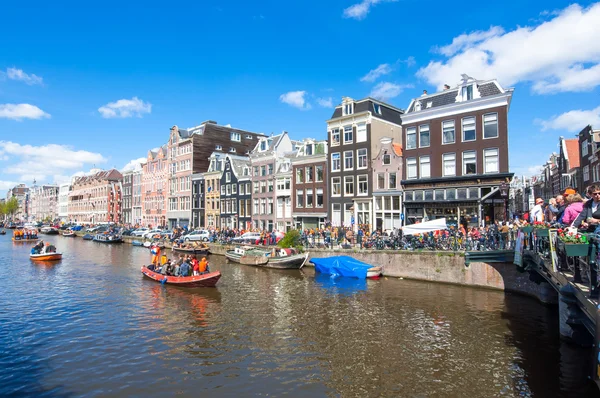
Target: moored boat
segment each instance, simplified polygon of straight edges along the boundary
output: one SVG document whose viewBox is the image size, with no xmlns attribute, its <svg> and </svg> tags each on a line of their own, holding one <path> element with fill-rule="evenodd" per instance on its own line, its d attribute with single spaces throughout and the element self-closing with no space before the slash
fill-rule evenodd
<svg viewBox="0 0 600 398">
<path fill-rule="evenodd" d="M 352 277 L 364 279 L 365 278 L 376 279 L 380 277 L 383 271 L 382 267 L 368 264 L 349 256 L 330 256 L 332 257 L 317 258 L 313 258 L 309 261 L 315 265 L 316 272 L 337 276 Z"/>
<path fill-rule="evenodd" d="M 113 234 L 96 234 L 93 238 L 94 241 L 104 243 L 120 243 L 123 241 L 122 240 L 121 236 Z"/>
<path fill-rule="evenodd" d="M 308 259 L 309 253 L 298 253 L 293 249 L 288 249 L 274 248 L 271 250 L 267 250 L 255 248 L 238 247 L 232 250 L 228 250 L 225 255 L 228 260 L 237 263 L 248 265 L 253 265 L 267 268 L 284 269 L 298 269 L 302 268 Z"/>
<path fill-rule="evenodd" d="M 30 258 L 31 260 L 44 261 L 57 261 L 62 259 L 62 253 L 54 252 L 56 253 L 46 253 L 34 254 L 30 254 Z"/>
<path fill-rule="evenodd" d="M 90 234 L 86 234 L 81 238 L 84 240 L 93 240 L 94 238 L 94 236 Z"/>
<path fill-rule="evenodd" d="M 67 237 L 74 237 L 76 236 L 74 232 L 70 230 L 65 230 L 62 234 L 62 236 Z"/>
<path fill-rule="evenodd" d="M 209 247 L 207 246 L 201 246 L 195 247 L 191 246 L 193 247 L 173 247 L 171 251 L 186 254 L 200 254 L 204 255 L 209 254 Z"/>
<path fill-rule="evenodd" d="M 45 226 L 40 229 L 40 232 L 46 234 L 51 235 L 55 235 L 59 234 L 59 230 L 57 228 L 50 226 Z"/>
<path fill-rule="evenodd" d="M 143 275 L 151 279 L 164 284 L 170 284 L 183 287 L 214 287 L 220 278 L 221 277 L 221 273 L 217 271 L 204 274 L 197 276 L 179 277 L 163 275 L 150 270 L 146 266 L 142 266 L 141 271 Z"/>
<path fill-rule="evenodd" d="M 7 232 L 3 229 L 4 230 L 0 230 L 0 235 L 5 235 L 6 233 Z"/>
<path fill-rule="evenodd" d="M 143 247 L 143 243 L 141 241 L 135 240 L 130 243 L 134 246 L 139 246 Z"/>
</svg>

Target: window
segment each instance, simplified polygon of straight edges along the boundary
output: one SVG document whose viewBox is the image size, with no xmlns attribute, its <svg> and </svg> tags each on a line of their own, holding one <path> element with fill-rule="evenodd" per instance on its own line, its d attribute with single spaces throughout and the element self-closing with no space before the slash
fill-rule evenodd
<svg viewBox="0 0 600 398">
<path fill-rule="evenodd" d="M 353 196 L 354 194 L 354 176 L 345 176 L 344 179 L 344 195 L 347 196 Z"/>
<path fill-rule="evenodd" d="M 446 176 L 452 176 L 456 175 L 456 169 L 455 164 L 456 156 L 453 152 L 448 154 L 443 154 L 443 175 Z"/>
<path fill-rule="evenodd" d="M 267 213 L 265 214 L 273 214 L 274 208 L 273 204 L 274 206 L 273 200 L 274 199 L 271 198 L 267 199 Z"/>
<path fill-rule="evenodd" d="M 304 207 L 304 191 L 302 190 L 296 190 L 296 207 L 300 208 Z"/>
<path fill-rule="evenodd" d="M 345 151 L 344 154 L 344 170 L 352 170 L 354 165 L 353 160 L 353 151 Z"/>
<path fill-rule="evenodd" d="M 588 154 L 588 142 L 586 138 L 581 144 L 581 155 L 583 156 L 587 156 Z"/>
<path fill-rule="evenodd" d="M 231 153 L 235 153 L 236 151 L 237 150 L 233 147 L 231 147 L 230 150 Z"/>
<path fill-rule="evenodd" d="M 462 141 L 474 141 L 476 138 L 475 122 L 475 118 L 473 117 L 467 117 L 462 119 Z"/>
<path fill-rule="evenodd" d="M 367 132 L 366 123 L 362 122 L 357 124 L 357 142 L 366 142 L 367 140 Z"/>
<path fill-rule="evenodd" d="M 484 127 L 483 136 L 484 139 L 491 138 L 498 138 L 498 130 L 497 113 L 490 113 L 483 116 Z"/>
<path fill-rule="evenodd" d="M 345 104 L 343 110 L 344 108 L 344 115 L 349 115 L 353 113 L 353 104 L 351 103 L 347 103 L 349 104 Z"/>
<path fill-rule="evenodd" d="M 314 200 L 313 193 L 313 189 L 307 189 L 306 192 L 306 207 L 308 208 L 312 208 L 313 206 L 313 198 Z"/>
<path fill-rule="evenodd" d="M 473 99 L 473 85 L 469 85 L 465 87 L 462 87 L 462 100 L 464 101 Z"/>
<path fill-rule="evenodd" d="M 220 145 L 216 145 L 216 150 L 222 150 L 222 146 Z"/>
<path fill-rule="evenodd" d="M 420 101 L 416 101 L 414 108 L 415 111 L 420 111 L 422 106 L 422 105 Z"/>
<path fill-rule="evenodd" d="M 340 157 L 340 153 L 332 153 L 331 158 L 331 168 L 332 172 L 339 171 L 341 170 Z"/>
<path fill-rule="evenodd" d="M 368 180 L 367 175 L 359 175 L 361 176 L 357 176 L 358 194 L 359 195 L 367 195 L 368 193 Z"/>
<path fill-rule="evenodd" d="M 332 196 L 340 196 L 341 194 L 341 177 L 333 177 L 332 180 Z"/>
<path fill-rule="evenodd" d="M 305 181 L 308 183 L 313 182 L 313 167 L 311 166 L 307 166 L 305 169 Z"/>
<path fill-rule="evenodd" d="M 386 153 L 383 156 L 382 161 L 383 165 L 390 165 L 391 161 L 391 155 Z"/>
<path fill-rule="evenodd" d="M 297 169 L 296 170 L 296 183 L 299 184 L 304 183 L 304 170 L 303 168 L 299 168 Z"/>
<path fill-rule="evenodd" d="M 269 192 L 273 192 L 274 190 L 274 182 L 272 181 L 268 181 L 267 184 L 267 191 Z"/>
<path fill-rule="evenodd" d="M 499 160 L 498 149 L 484 149 L 484 169 L 485 173 L 499 173 Z"/>
<path fill-rule="evenodd" d="M 314 144 L 307 144 L 305 147 L 305 155 L 309 156 L 313 154 L 313 148 Z"/>
<path fill-rule="evenodd" d="M 590 176 L 589 169 L 589 165 L 585 165 L 583 169 L 583 181 L 588 181 Z"/>
<path fill-rule="evenodd" d="M 429 178 L 431 177 L 430 168 L 430 156 L 421 156 L 419 160 L 420 162 L 420 174 L 419 174 L 421 178 Z"/>
<path fill-rule="evenodd" d="M 232 184 L 231 193 L 233 194 L 237 194 L 237 184 Z"/>
<path fill-rule="evenodd" d="M 364 148 L 363 149 L 359 149 L 357 150 L 357 154 L 358 160 L 357 169 L 365 169 L 368 167 L 367 158 L 367 150 L 368 149 Z"/>
<path fill-rule="evenodd" d="M 344 126 L 344 144 L 352 143 L 353 141 L 353 130 L 352 126 Z"/>
<path fill-rule="evenodd" d="M 334 146 L 339 145 L 340 143 L 340 129 L 336 128 L 331 131 L 331 145 Z"/>
<path fill-rule="evenodd" d="M 377 189 L 385 189 L 385 174 L 383 173 L 378 173 L 377 176 Z"/>
<path fill-rule="evenodd" d="M 229 185 L 226 185 L 226 195 L 228 195 L 228 197 L 231 193 L 231 185 L 227 184 Z"/>
<path fill-rule="evenodd" d="M 237 132 L 231 132 L 231 134 L 230 136 L 232 141 L 241 141 L 241 134 Z"/>
<path fill-rule="evenodd" d="M 227 183 L 231 182 L 231 172 L 226 172 L 226 181 Z"/>
<path fill-rule="evenodd" d="M 474 151 L 465 151 L 462 156 L 463 164 L 463 175 L 476 174 L 476 152 Z"/>
<path fill-rule="evenodd" d="M 417 146 L 416 131 L 416 127 L 411 127 L 406 130 L 406 149 L 415 149 Z"/>
<path fill-rule="evenodd" d="M 323 206 L 323 189 L 321 188 L 317 188 L 316 191 L 316 207 L 318 208 L 322 208 Z"/>
<path fill-rule="evenodd" d="M 253 183 L 254 187 L 253 192 L 255 193 L 259 193 L 259 189 L 260 185 L 259 182 L 255 182 Z"/>
<path fill-rule="evenodd" d="M 262 193 L 266 193 L 266 181 L 261 181 L 260 184 L 260 192 Z"/>
<path fill-rule="evenodd" d="M 273 173 L 274 168 L 273 164 L 268 164 L 267 169 L 267 173 L 268 175 L 272 175 Z"/>
<path fill-rule="evenodd" d="M 265 176 L 267 175 L 266 172 L 266 166 L 264 165 L 263 164 L 260 168 L 261 172 L 261 176 Z"/>
<path fill-rule="evenodd" d="M 397 185 L 397 178 L 396 173 L 389 173 L 388 178 L 389 185 L 388 186 L 389 189 L 396 189 Z"/>
<path fill-rule="evenodd" d="M 254 166 L 254 176 L 259 176 L 259 168 L 258 166 Z"/>
<path fill-rule="evenodd" d="M 240 182 L 239 189 L 239 193 L 240 195 L 244 195 L 245 193 L 245 184 L 241 183 Z"/>
<path fill-rule="evenodd" d="M 406 170 L 407 175 L 407 179 L 416 179 L 417 177 L 417 165 L 416 158 L 407 158 L 406 161 L 406 166 L 407 172 Z"/>
<path fill-rule="evenodd" d="M 323 174 L 323 166 L 321 165 L 322 166 L 317 166 L 315 167 L 316 173 L 316 181 L 318 182 L 322 182 L 324 177 Z"/>
<path fill-rule="evenodd" d="M 430 125 L 427 124 L 419 126 L 419 147 L 429 147 L 430 145 L 430 135 L 429 126 Z"/>
<path fill-rule="evenodd" d="M 373 103 L 374 113 L 381 115 L 381 106 L 379 104 L 375 103 Z"/>
<path fill-rule="evenodd" d="M 444 121 L 442 124 L 443 128 L 442 141 L 443 144 L 450 144 L 455 142 L 455 124 L 454 120 L 450 120 L 452 121 Z"/>
<path fill-rule="evenodd" d="M 225 185 L 221 185 L 220 192 L 221 190 L 221 195 L 225 195 Z"/>
<path fill-rule="evenodd" d="M 260 145 L 260 149 L 258 150 L 262 151 L 265 151 L 267 148 L 267 141 L 263 139 L 262 141 L 261 139 Z"/>
<path fill-rule="evenodd" d="M 253 200 L 254 214 L 259 214 L 259 201 L 258 199 L 255 199 Z"/>
</svg>

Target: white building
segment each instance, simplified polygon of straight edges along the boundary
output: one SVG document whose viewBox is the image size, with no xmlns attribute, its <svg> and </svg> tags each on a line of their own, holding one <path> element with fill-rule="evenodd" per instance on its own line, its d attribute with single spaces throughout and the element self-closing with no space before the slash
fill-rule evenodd
<svg viewBox="0 0 600 398">
<path fill-rule="evenodd" d="M 71 190 L 71 183 L 64 183 L 59 186 L 58 195 L 58 217 L 61 222 L 68 222 L 68 203 L 69 193 Z"/>
</svg>

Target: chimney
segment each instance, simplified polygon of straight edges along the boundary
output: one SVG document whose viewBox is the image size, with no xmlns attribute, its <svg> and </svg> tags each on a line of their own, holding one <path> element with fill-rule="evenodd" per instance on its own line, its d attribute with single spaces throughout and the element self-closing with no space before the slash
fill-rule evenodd
<svg viewBox="0 0 600 398">
<path fill-rule="evenodd" d="M 450 86 L 447 84 L 444 85 L 444 90 L 446 90 L 450 89 Z"/>
<path fill-rule="evenodd" d="M 423 92 L 422 96 L 426 96 L 428 94 L 427 91 L 428 90 L 423 90 Z"/>
</svg>

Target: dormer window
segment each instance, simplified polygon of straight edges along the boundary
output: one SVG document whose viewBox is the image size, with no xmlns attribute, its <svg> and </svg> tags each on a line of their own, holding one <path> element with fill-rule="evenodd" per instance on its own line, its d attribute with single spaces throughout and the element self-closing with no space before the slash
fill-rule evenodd
<svg viewBox="0 0 600 398">
<path fill-rule="evenodd" d="M 249 169 L 248 167 L 244 167 L 243 171 L 243 175 L 245 176 L 249 176 Z"/>
<path fill-rule="evenodd" d="M 386 153 L 385 152 L 382 159 L 383 165 L 390 165 L 391 161 L 391 157 L 390 154 Z"/>
<path fill-rule="evenodd" d="M 237 141 L 237 142 L 241 141 L 241 134 L 238 132 L 231 132 L 230 136 L 232 141 Z"/>
<path fill-rule="evenodd" d="M 216 150 L 222 150 L 222 146 L 220 145 L 216 145 Z"/>
<path fill-rule="evenodd" d="M 421 106 L 422 106 L 420 101 L 417 101 L 415 104 L 414 109 L 415 111 L 419 111 L 421 110 Z"/>
<path fill-rule="evenodd" d="M 373 103 L 374 112 L 377 114 L 381 115 L 381 106 L 378 104 L 377 103 Z"/>
<path fill-rule="evenodd" d="M 345 115 L 349 115 L 353 114 L 353 103 L 348 103 L 343 105 L 343 114 Z"/>
<path fill-rule="evenodd" d="M 232 147 L 230 149 L 230 153 L 235 153 L 236 151 L 236 149 Z"/>
<path fill-rule="evenodd" d="M 431 108 L 432 104 L 432 101 L 428 101 L 430 102 L 427 102 L 426 107 L 427 108 Z"/>
<path fill-rule="evenodd" d="M 265 151 L 267 148 L 267 144 L 266 140 L 262 140 L 260 143 L 260 151 Z"/>
<path fill-rule="evenodd" d="M 462 99 L 463 101 L 472 100 L 473 98 L 473 86 L 472 84 L 467 86 L 462 87 Z"/>
<path fill-rule="evenodd" d="M 307 144 L 305 148 L 305 155 L 312 155 L 313 153 L 313 145 L 315 144 Z"/>
</svg>

